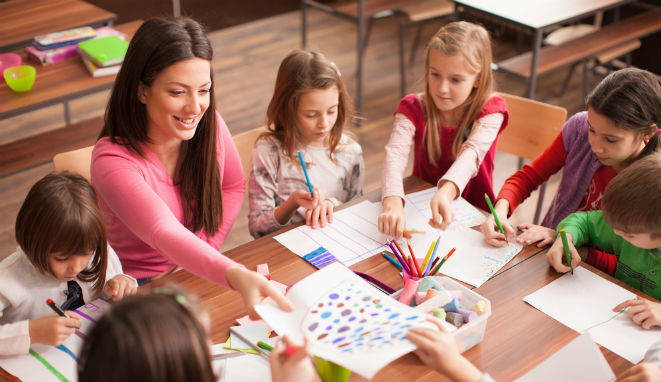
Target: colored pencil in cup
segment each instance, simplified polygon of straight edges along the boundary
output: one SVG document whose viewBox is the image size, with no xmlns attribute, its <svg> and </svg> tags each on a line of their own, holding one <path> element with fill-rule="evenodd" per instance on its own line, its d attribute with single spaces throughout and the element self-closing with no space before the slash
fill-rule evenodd
<svg viewBox="0 0 661 382">
<path fill-rule="evenodd" d="M 436 257 L 437 250 L 440 242 L 440 234 L 434 244 L 434 248 L 431 255 L 430 260 L 430 261 L 427 265 L 427 267 L 422 271 L 425 271 L 429 275 L 432 269 L 431 266 L 431 262 L 433 262 Z"/>
<path fill-rule="evenodd" d="M 389 257 L 388 253 L 385 251 L 381 253 L 383 257 L 391 263 L 400 271 L 402 271 L 403 268 L 401 264 L 400 264 L 394 259 L 390 256 Z"/>
<path fill-rule="evenodd" d="M 418 274 L 418 277 L 422 277 L 422 275 L 421 271 L 422 267 L 419 266 L 416 258 L 409 241 L 407 239 L 407 244 L 411 257 L 412 260 Z"/>
<path fill-rule="evenodd" d="M 313 194 L 313 188 L 310 181 L 309 177 L 304 160 L 303 159 L 301 152 L 299 150 L 298 155 L 299 159 L 301 163 L 302 168 L 306 179 L 307 183 L 311 196 L 315 196 Z"/>
<path fill-rule="evenodd" d="M 494 219 L 501 232 L 505 237 L 506 244 L 507 243 L 509 243 L 507 239 L 507 237 L 502 226 L 496 213 L 492 203 L 488 195 L 485 192 L 484 196 L 491 213 L 494 217 Z"/>
<path fill-rule="evenodd" d="M 430 245 L 423 261 L 421 268 L 423 271 L 425 270 L 428 263 L 434 247 L 436 243 L 434 240 Z"/>
<path fill-rule="evenodd" d="M 410 275 L 412 275 L 411 270 L 406 264 L 402 257 L 393 246 L 392 241 L 390 242 L 388 242 L 388 244 L 393 252 L 393 253 L 402 266 L 404 271 Z"/>
<path fill-rule="evenodd" d="M 571 269 L 571 273 L 573 274 L 572 260 L 571 253 L 569 247 L 568 240 L 566 235 L 566 231 L 563 229 L 559 230 L 561 237 L 563 245 L 565 260 L 567 264 Z"/>
<path fill-rule="evenodd" d="M 440 262 L 433 271 L 432 273 L 431 271 L 431 275 L 435 275 L 440 269 L 444 263 L 444 262 L 448 260 L 454 252 L 455 252 L 456 248 L 452 248 Z"/>
</svg>

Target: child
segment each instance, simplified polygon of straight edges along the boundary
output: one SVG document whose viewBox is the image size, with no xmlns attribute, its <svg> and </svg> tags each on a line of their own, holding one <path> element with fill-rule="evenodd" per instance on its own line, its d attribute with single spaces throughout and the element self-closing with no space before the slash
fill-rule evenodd
<svg viewBox="0 0 661 382">
<path fill-rule="evenodd" d="M 155 382 L 177 381 L 214 382 L 216 378 L 211 362 L 208 332 L 210 327 L 209 317 L 193 296 L 171 287 L 154 289 L 152 293 L 128 297 L 114 305 L 97 323 L 87 337 L 80 354 L 79 382 L 101 381 L 114 382 L 130 381 Z M 316 373 L 309 359 L 306 347 L 299 347 L 291 356 L 285 357 L 282 353 L 289 340 L 277 345 L 271 356 L 272 382 L 315 382 Z"/>
<path fill-rule="evenodd" d="M 294 50 L 281 63 L 277 76 L 274 93 L 267 110 L 267 123 L 269 130 L 258 139 L 252 153 L 252 167 L 249 184 L 249 197 L 250 203 L 249 226 L 251 235 L 257 238 L 291 224 L 305 220 L 306 224 L 314 228 L 318 225 L 322 227 L 332 222 L 333 208 L 362 194 L 364 175 L 364 165 L 360 145 L 342 133 L 352 114 L 352 107 L 337 67 L 319 52 Z M 298 155 L 299 151 L 303 156 L 314 194 L 309 193 L 305 176 Z"/>
<path fill-rule="evenodd" d="M 493 380 L 489 375 L 483 373 L 459 353 L 456 343 L 450 333 L 448 333 L 439 320 L 431 316 L 427 319 L 434 324 L 438 329 L 438 331 L 425 328 L 411 328 L 407 334 L 407 338 L 418 347 L 416 353 L 425 364 L 455 382 L 492 382 Z"/>
<path fill-rule="evenodd" d="M 81 325 L 77 317 L 70 312 L 68 318 L 57 316 L 45 302 L 50 298 L 63 310 L 74 310 L 103 293 L 116 299 L 135 293 L 137 286 L 134 279 L 123 274 L 119 259 L 107 244 L 105 231 L 94 190 L 83 177 L 69 173 L 48 175 L 37 182 L 30 190 L 17 216 L 15 232 L 19 246 L 16 252 L 0 262 L 0 355 L 20 354 L 27 353 L 32 342 L 58 346 Z"/>
<path fill-rule="evenodd" d="M 642 362 L 630 368 L 617 377 L 616 382 L 656 382 L 661 381 L 661 342 L 657 342 L 650 347 L 650 348 L 646 353 Z"/>
<path fill-rule="evenodd" d="M 411 144 L 414 143 L 413 175 L 437 185 L 438 189 L 431 202 L 432 218 L 431 225 L 445 229 L 454 219 L 449 204 L 460 195 L 472 204 L 483 209 L 488 209 L 484 197 L 487 193 L 493 200 L 492 179 L 496 143 L 500 132 L 506 127 L 508 118 L 507 106 L 502 98 L 493 95 L 493 74 L 490 66 L 492 61 L 491 44 L 487 31 L 480 26 L 462 21 L 447 24 L 439 30 L 429 43 L 426 50 L 425 73 L 425 92 L 421 94 L 410 94 L 402 99 L 395 113 L 394 126 L 387 146 L 382 175 L 383 202 L 383 212 L 378 219 L 379 231 L 387 235 L 401 237 L 406 226 L 403 211 L 403 190 L 402 179 L 408 160 Z"/>
<path fill-rule="evenodd" d="M 587 98 L 588 111 L 575 114 L 564 125 L 562 131 L 551 145 L 534 160 L 510 177 L 502 187 L 495 205 L 495 210 L 509 240 L 514 238 L 516 230 L 506 218 L 528 197 L 532 191 L 545 182 L 550 176 L 564 168 L 559 189 L 541 225 L 523 224 L 516 227 L 525 230 L 518 238 L 519 243 L 528 244 L 538 242 L 539 248 L 549 244 L 556 238 L 554 229 L 561 220 L 574 211 L 588 211 L 600 209 L 603 191 L 607 184 L 616 174 L 637 159 L 661 148 L 661 139 L 657 129 L 661 126 L 661 85 L 654 75 L 644 70 L 629 68 L 612 73 L 602 80 Z M 505 245 L 505 237 L 495 224 L 493 216 L 489 216 L 481 228 L 487 242 L 495 247 Z M 614 261 L 613 257 L 591 249 L 589 264 L 605 269 L 598 264 Z"/>
<path fill-rule="evenodd" d="M 582 261 L 575 248 L 588 243 L 602 250 L 615 254 L 617 261 L 612 271 L 616 278 L 658 300 L 661 296 L 661 153 L 655 153 L 637 161 L 618 174 L 606 187 L 600 211 L 576 212 L 565 218 L 558 226 L 558 230 L 565 229 L 572 255 L 572 266 L 575 267 Z M 641 303 L 645 300 L 629 300 L 615 307 L 618 310 L 629 307 L 629 314 L 636 323 L 646 328 L 661 324 L 658 319 L 661 304 L 657 302 Z M 547 253 L 547 261 L 559 272 L 566 272 L 571 269 L 562 262 L 564 257 L 562 241 L 559 237 Z"/>
</svg>

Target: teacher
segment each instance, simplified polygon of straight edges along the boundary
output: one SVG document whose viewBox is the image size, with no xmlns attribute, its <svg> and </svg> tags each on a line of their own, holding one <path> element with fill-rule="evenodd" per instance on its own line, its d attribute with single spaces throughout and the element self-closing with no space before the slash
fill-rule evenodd
<svg viewBox="0 0 661 382">
<path fill-rule="evenodd" d="M 92 184 L 98 193 L 110 244 L 120 257 L 125 272 L 144 284 L 177 265 L 200 277 L 234 289 L 240 293 L 252 316 L 257 317 L 252 307 L 266 297 L 271 297 L 284 309 L 291 310 L 291 305 L 264 277 L 247 269 L 221 254 L 219 250 L 239 211 L 244 195 L 244 177 L 238 154 L 226 124 L 215 109 L 211 46 L 201 26 L 193 20 L 186 18 L 171 19 L 155 18 L 143 23 L 132 39 L 115 83 L 106 112 L 104 127 L 94 148 L 91 167 Z"/>
</svg>

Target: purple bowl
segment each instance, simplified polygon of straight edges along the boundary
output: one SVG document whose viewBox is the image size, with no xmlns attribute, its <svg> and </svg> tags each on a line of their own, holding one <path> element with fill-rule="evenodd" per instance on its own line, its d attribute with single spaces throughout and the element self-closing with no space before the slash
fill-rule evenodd
<svg viewBox="0 0 661 382">
<path fill-rule="evenodd" d="M 7 68 L 21 65 L 22 59 L 21 61 L 21 57 L 17 54 L 13 53 L 6 53 L 4 54 L 0 54 L 0 73 L 1 73 Z"/>
</svg>

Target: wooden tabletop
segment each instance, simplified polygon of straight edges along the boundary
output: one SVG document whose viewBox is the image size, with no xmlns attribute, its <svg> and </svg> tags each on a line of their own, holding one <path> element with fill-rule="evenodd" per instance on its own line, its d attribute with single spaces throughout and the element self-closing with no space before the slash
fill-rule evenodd
<svg viewBox="0 0 661 382">
<path fill-rule="evenodd" d="M 45 34 L 82 26 L 88 26 L 97 27 L 109 24 L 116 19 L 118 15 L 81 0 L 11 0 L 4 2 L 0 2 L 0 53 L 8 51 L 29 45 L 34 37 Z"/>
<path fill-rule="evenodd" d="M 539 29 L 586 16 L 631 2 L 633 0 L 535 0 L 515 1 L 481 0 L 453 0 L 456 4 L 468 7 L 503 18 L 534 29 Z"/>
<path fill-rule="evenodd" d="M 64 60 L 51 65 L 45 66 L 33 63 L 27 59 L 22 48 L 15 53 L 20 54 L 25 62 L 34 66 L 37 72 L 35 83 L 30 91 L 23 93 L 14 93 L 3 80 L 0 84 L 0 120 L 14 116 L 32 110 L 58 103 L 112 87 L 115 79 L 115 75 L 93 78 L 79 57 Z M 113 28 L 125 34 L 130 38 L 142 23 L 141 19 L 127 23 L 118 25 Z"/>
<path fill-rule="evenodd" d="M 543 251 L 535 246 L 527 246 L 493 277 L 474 291 L 491 301 L 492 314 L 488 321 L 484 340 L 464 354 L 470 361 L 496 379 L 504 381 L 519 377 L 576 337 L 577 333 L 522 301 L 524 297 L 561 276 L 548 266 Z M 201 279 L 182 270 L 150 283 L 150 288 L 173 282 L 181 285 L 200 297 L 203 305 L 210 313 L 212 320 L 211 337 L 214 343 L 222 342 L 229 336 L 229 327 L 234 325 L 234 320 L 247 314 L 238 293 Z M 314 272 L 315 268 L 273 239 L 276 233 L 238 247 L 224 254 L 252 270 L 257 264 L 268 263 L 273 279 L 288 285 L 296 282 Z M 444 379 L 427 367 L 414 354 L 408 354 L 382 369 L 372 380 L 379 381 L 405 380 L 410 381 L 438 381 Z M 395 268 L 379 256 L 374 256 L 350 267 L 351 269 L 364 272 L 376 277 L 393 288 L 398 289 L 402 287 L 402 280 Z M 601 348 L 616 375 L 632 366 L 629 362 L 609 351 Z M 415 178 L 409 178 L 405 183 L 406 192 L 413 192 L 430 186 Z M 350 381 L 364 381 L 363 377 L 353 374 Z M 605 277 L 622 285 L 611 277 L 601 274 Z"/>
</svg>

